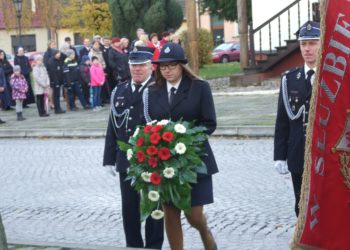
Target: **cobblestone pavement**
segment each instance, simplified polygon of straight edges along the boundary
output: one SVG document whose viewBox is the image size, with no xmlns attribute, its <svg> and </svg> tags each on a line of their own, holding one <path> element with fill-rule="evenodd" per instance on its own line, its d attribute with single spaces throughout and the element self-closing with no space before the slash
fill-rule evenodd
<svg viewBox="0 0 350 250">
<path fill-rule="evenodd" d="M 47 140 L 30 139 L 24 140 L 7 140 L 0 140 L 0 207 L 8 237 L 11 242 L 18 240 L 22 242 L 59 242 L 86 245 L 125 246 L 122 225 L 119 185 L 117 177 L 112 177 L 101 165 L 104 140 L 100 139 L 76 140 L 51 139 Z M 216 238 L 220 250 L 253 249 L 275 250 L 287 249 L 292 236 L 295 220 L 293 209 L 293 195 L 290 177 L 278 175 L 273 168 L 272 154 L 273 144 L 272 139 L 250 140 L 240 140 L 216 138 L 211 141 L 220 170 L 214 177 L 215 203 L 206 207 L 209 225 Z M 201 241 L 197 233 L 183 220 L 185 231 L 185 249 L 196 250 L 202 249 Z M 166 241 L 164 249 L 170 249 Z"/>
</svg>

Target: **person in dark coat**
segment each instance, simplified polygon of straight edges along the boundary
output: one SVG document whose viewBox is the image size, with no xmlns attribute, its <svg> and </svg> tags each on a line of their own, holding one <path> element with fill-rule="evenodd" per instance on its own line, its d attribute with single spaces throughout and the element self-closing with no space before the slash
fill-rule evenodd
<svg viewBox="0 0 350 250">
<path fill-rule="evenodd" d="M 44 64 L 47 70 L 48 70 L 48 66 L 49 60 L 50 60 L 52 56 L 54 51 L 57 49 L 56 46 L 56 42 L 53 40 L 49 40 L 48 43 L 48 47 L 45 53 L 44 54 Z"/>
<path fill-rule="evenodd" d="M 53 90 L 53 99 L 55 108 L 55 112 L 56 114 L 60 114 L 65 113 L 65 111 L 61 109 L 60 102 L 60 97 L 61 87 L 63 84 L 63 63 L 61 59 L 61 54 L 59 50 L 54 50 L 48 64 L 48 70 L 50 81 L 50 86 Z"/>
<path fill-rule="evenodd" d="M 86 55 L 89 55 L 91 48 L 91 43 L 89 38 L 85 38 L 83 42 L 84 46 L 82 49 L 81 48 L 79 54 L 81 59 L 80 62 L 81 64 L 82 62 L 82 57 Z"/>
<path fill-rule="evenodd" d="M 115 84 L 119 84 L 127 81 L 130 80 L 130 72 L 128 64 L 128 54 L 125 54 L 123 50 L 122 45 L 119 38 L 112 38 L 112 46 L 109 52 L 108 58 L 109 66 L 112 72 L 113 81 L 111 81 Z M 113 86 L 110 87 L 114 87 L 114 84 Z"/>
<path fill-rule="evenodd" d="M 10 63 L 7 59 L 5 51 L 1 50 L 0 51 L 0 69 L 1 67 L 4 73 L 6 82 L 5 91 L 2 97 L 2 109 L 5 110 L 12 110 L 14 109 L 10 107 L 14 105 L 14 102 L 12 98 L 12 89 L 10 83 L 10 78 L 13 73 L 13 69 L 11 64 Z"/>
<path fill-rule="evenodd" d="M 78 63 L 79 61 L 79 55 L 76 50 L 74 46 L 72 45 L 71 38 L 69 37 L 65 37 L 65 38 L 64 40 L 67 45 L 68 45 L 69 49 L 73 50 L 75 54 L 75 59 Z"/>
<path fill-rule="evenodd" d="M 161 249 L 164 238 L 164 225 L 163 220 L 155 220 L 150 216 L 146 221 L 145 230 L 145 244 L 142 239 L 139 207 L 140 199 L 138 194 L 131 185 L 131 180 L 125 181 L 129 164 L 125 153 L 118 148 L 117 139 L 128 143 L 129 137 L 133 135 L 137 125 L 142 124 L 143 120 L 142 92 L 154 81 L 151 77 L 152 68 L 151 63 L 152 53 L 140 49 L 139 51 L 130 53 L 130 59 L 129 61 L 132 79 L 125 83 L 118 85 L 113 91 L 111 97 L 111 111 L 109 119 L 105 143 L 103 162 L 103 166 L 114 166 L 119 173 L 119 177 L 122 199 L 122 206 L 123 224 L 127 247 Z"/>
<path fill-rule="evenodd" d="M 14 59 L 14 65 L 19 65 L 21 68 L 21 72 L 22 74 L 25 78 L 27 82 L 28 88 L 27 97 L 23 102 L 23 106 L 24 108 L 28 107 L 28 103 L 29 104 L 35 103 L 35 99 L 32 86 L 30 75 L 32 68 L 29 62 L 29 58 L 24 54 L 24 50 L 22 47 L 18 47 L 18 52 Z"/>
<path fill-rule="evenodd" d="M 144 103 L 148 108 L 148 113 L 144 113 L 147 122 L 154 120 L 165 120 L 179 121 L 180 119 L 191 122 L 195 121 L 195 125 L 200 126 L 205 126 L 209 135 L 215 131 L 217 125 L 215 109 L 212 94 L 208 82 L 201 80 L 186 66 L 187 60 L 184 55 L 184 51 L 180 45 L 172 43 L 167 43 L 161 51 L 159 59 L 152 62 L 158 64 L 156 72 L 156 81 L 155 85 L 151 86 L 148 91 L 148 103 Z M 188 221 L 193 227 L 199 231 L 205 249 L 217 249 L 214 237 L 207 225 L 206 218 L 203 212 L 203 206 L 207 204 L 213 203 L 213 196 L 212 175 L 218 172 L 218 168 L 212 151 L 208 141 L 205 141 L 205 150 L 206 156 L 202 159 L 207 167 L 207 174 L 198 176 L 197 183 L 192 186 L 191 202 L 192 206 L 190 213 L 185 214 Z M 171 249 L 184 249 L 183 244 L 183 237 L 181 221 L 181 210 L 170 204 L 163 204 L 166 231 Z"/>
<path fill-rule="evenodd" d="M 109 103 L 110 95 L 115 86 L 111 83 L 113 80 L 111 69 L 110 70 L 108 58 L 109 51 L 111 48 L 110 43 L 111 45 L 111 39 L 108 37 L 103 37 L 102 42 L 102 51 L 104 60 L 106 64 L 106 66 L 104 70 L 106 77 L 106 84 L 102 85 L 101 94 L 101 100 L 103 104 L 105 104 Z"/>
<path fill-rule="evenodd" d="M 81 104 L 84 109 L 88 109 L 89 107 L 83 95 L 81 86 L 80 81 L 81 80 L 80 73 L 79 65 L 76 59 L 75 58 L 75 52 L 70 49 L 66 51 L 66 53 L 67 58 L 65 60 L 63 68 L 64 80 L 64 86 L 66 87 L 68 95 L 69 101 L 70 110 L 72 111 L 76 111 L 77 109 L 75 105 L 74 99 L 74 93 L 76 94 L 79 99 Z"/>
<path fill-rule="evenodd" d="M 309 21 L 301 27 L 299 31 L 300 50 L 305 63 L 303 66 L 291 69 L 283 74 L 278 103 L 274 142 L 274 153 L 275 169 L 281 174 L 288 174 L 289 169 L 292 179 L 295 198 L 295 212 L 298 217 L 299 213 L 299 203 L 301 191 L 305 147 L 306 129 L 308 122 L 308 115 L 312 90 L 312 82 L 315 74 L 316 66 L 316 60 L 320 46 L 320 34 L 319 23 Z"/>
<path fill-rule="evenodd" d="M 84 97 L 87 103 L 87 104 L 91 106 L 90 97 L 90 59 L 88 55 L 85 55 L 81 57 L 81 63 L 79 67 L 80 70 L 81 84 Z"/>
<path fill-rule="evenodd" d="M 0 104 L 2 103 L 5 97 L 5 92 L 7 83 L 3 69 L 0 66 Z M 5 122 L 0 119 L 0 124 L 5 123 Z"/>
</svg>

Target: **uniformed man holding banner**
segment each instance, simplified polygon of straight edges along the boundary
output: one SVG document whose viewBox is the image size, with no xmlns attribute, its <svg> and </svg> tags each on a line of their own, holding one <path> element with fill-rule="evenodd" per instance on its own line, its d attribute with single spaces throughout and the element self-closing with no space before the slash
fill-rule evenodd
<svg viewBox="0 0 350 250">
<path fill-rule="evenodd" d="M 320 45 L 320 27 L 318 22 L 307 21 L 298 31 L 301 54 L 305 62 L 303 66 L 291 69 L 284 73 L 282 77 L 281 87 L 279 96 L 274 142 L 274 151 L 275 169 L 281 174 L 286 174 L 290 171 L 292 179 L 295 198 L 295 212 L 298 217 L 299 209 L 298 205 L 300 197 L 304 160 L 304 156 L 306 129 L 308 122 L 308 115 L 312 90 L 312 83 L 316 69 L 316 61 Z"/>
</svg>

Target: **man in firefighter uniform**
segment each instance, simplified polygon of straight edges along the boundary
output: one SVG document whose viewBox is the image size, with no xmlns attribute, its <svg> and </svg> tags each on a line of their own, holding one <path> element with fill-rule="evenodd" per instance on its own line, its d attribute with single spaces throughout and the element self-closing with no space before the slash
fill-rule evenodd
<svg viewBox="0 0 350 250">
<path fill-rule="evenodd" d="M 120 187 L 121 191 L 123 224 L 127 247 L 161 249 L 164 237 L 164 232 L 163 220 L 155 220 L 150 217 L 146 220 L 145 231 L 145 244 L 142 238 L 139 208 L 139 194 L 132 188 L 130 180 L 125 181 L 129 164 L 125 152 L 121 151 L 118 147 L 117 141 L 120 140 L 128 143 L 129 137 L 133 135 L 137 125 L 141 125 L 144 120 L 143 110 L 142 93 L 153 81 L 151 76 L 152 72 L 152 66 L 151 61 L 153 54 L 151 48 L 143 47 L 137 47 L 130 53 L 129 60 L 129 65 L 132 79 L 125 83 L 119 85 L 111 92 L 111 111 L 106 136 L 103 163 L 104 166 L 116 166 L 116 170 L 119 174 Z"/>
<path fill-rule="evenodd" d="M 275 128 L 274 147 L 274 158 L 276 171 L 283 174 L 291 173 L 295 198 L 295 212 L 298 217 L 299 211 L 299 204 L 301 189 L 304 160 L 305 143 L 306 135 L 306 129 L 308 122 L 308 115 L 310 104 L 310 100 L 312 92 L 312 83 L 315 75 L 316 67 L 316 61 L 320 46 L 320 28 L 319 23 L 308 21 L 298 31 L 301 55 L 302 55 L 304 62 L 303 66 L 291 69 L 283 74 L 278 102 L 277 116 Z"/>
</svg>

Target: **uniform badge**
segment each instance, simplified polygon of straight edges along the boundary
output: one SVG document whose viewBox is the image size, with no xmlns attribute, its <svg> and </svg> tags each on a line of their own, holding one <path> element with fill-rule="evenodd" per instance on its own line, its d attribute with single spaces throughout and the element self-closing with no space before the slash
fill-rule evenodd
<svg viewBox="0 0 350 250">
<path fill-rule="evenodd" d="M 299 72 L 296 77 L 298 79 L 300 79 L 301 75 L 301 72 Z"/>
<path fill-rule="evenodd" d="M 297 96 L 295 99 L 296 104 L 297 103 L 298 103 L 299 100 Z"/>
<path fill-rule="evenodd" d="M 292 111 L 294 112 L 296 108 L 295 109 L 295 105 L 292 106 Z"/>
<path fill-rule="evenodd" d="M 170 52 L 171 51 L 169 47 L 168 47 L 164 50 L 164 54 L 165 52 L 166 54 Z"/>
<path fill-rule="evenodd" d="M 308 24 L 306 28 L 308 28 L 306 29 L 310 31 L 312 28 L 311 24 Z"/>
<path fill-rule="evenodd" d="M 115 107 L 118 107 L 119 106 L 119 102 L 117 101 L 115 105 Z"/>
</svg>

